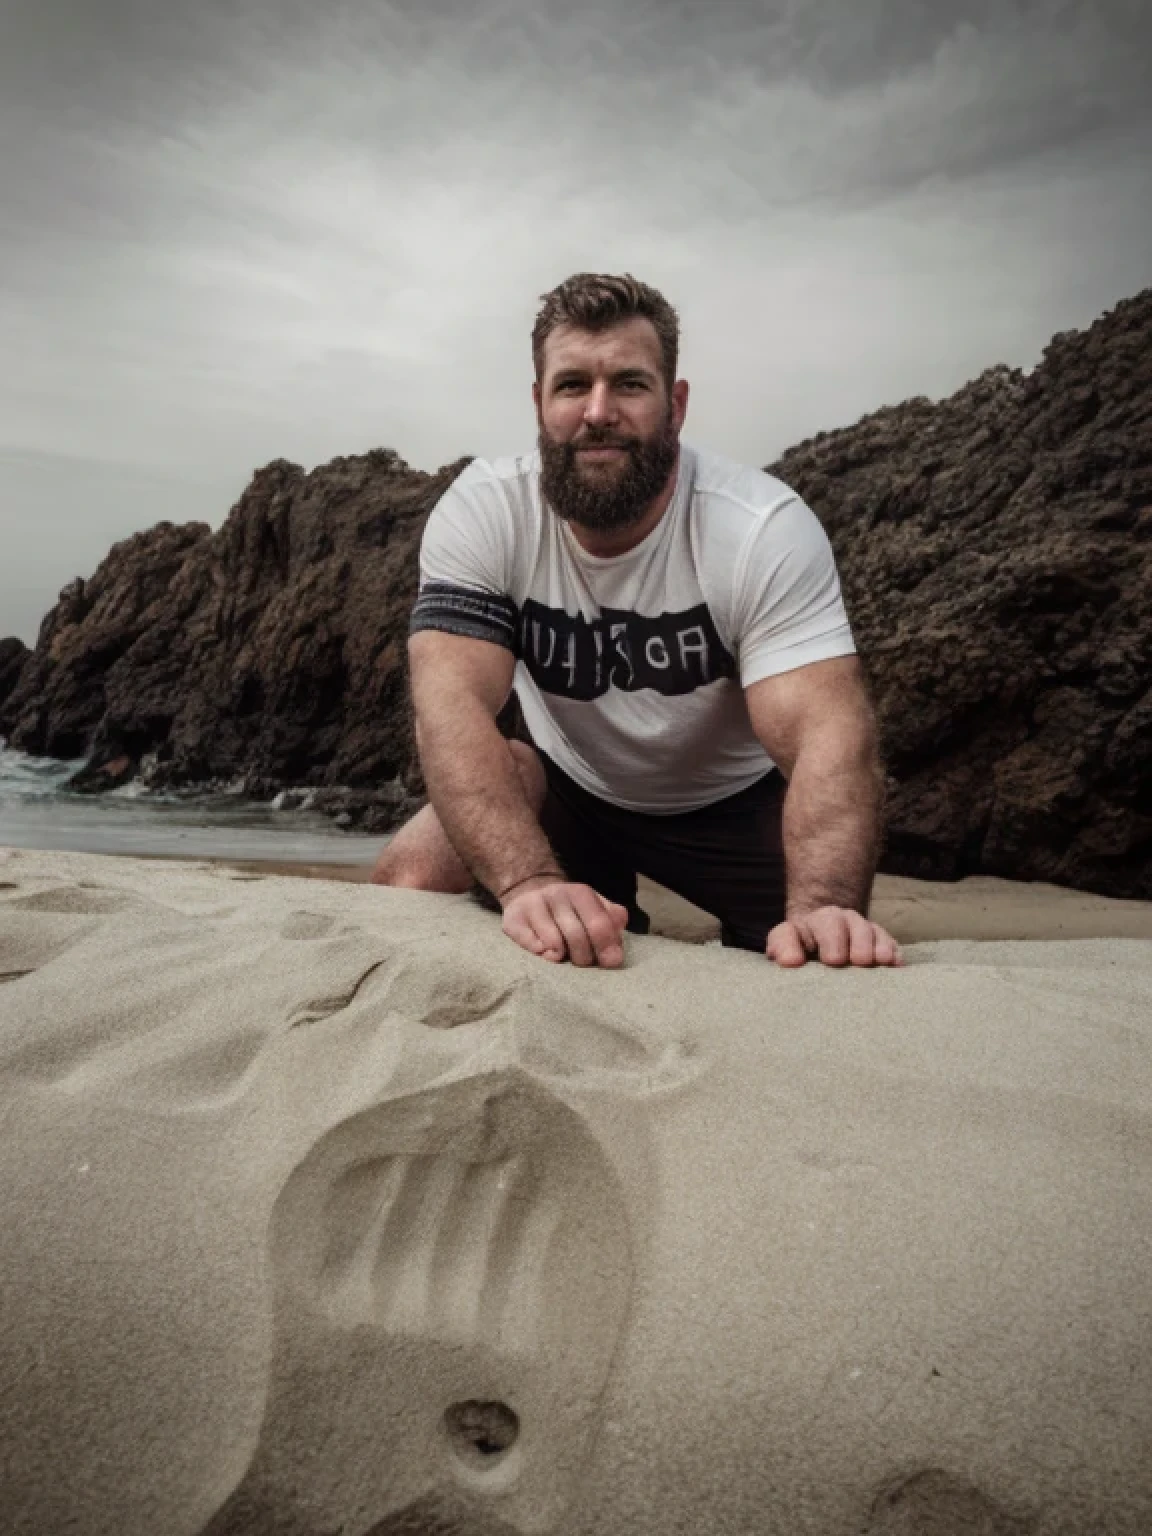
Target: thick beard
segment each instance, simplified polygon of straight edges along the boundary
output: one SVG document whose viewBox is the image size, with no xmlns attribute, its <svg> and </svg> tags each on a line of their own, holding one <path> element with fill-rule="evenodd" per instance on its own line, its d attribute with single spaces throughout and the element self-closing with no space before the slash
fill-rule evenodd
<svg viewBox="0 0 1152 1536">
<path fill-rule="evenodd" d="M 575 444 L 554 442 L 541 426 L 538 437 L 541 460 L 540 486 L 542 494 L 559 517 L 592 532 L 621 531 L 640 523 L 655 499 L 664 488 L 677 458 L 678 442 L 670 411 L 661 429 L 650 440 L 618 438 L 610 434 L 588 432 L 581 440 L 580 447 L 615 446 L 625 447 L 630 458 L 623 470 L 596 482 L 581 469 Z"/>
</svg>

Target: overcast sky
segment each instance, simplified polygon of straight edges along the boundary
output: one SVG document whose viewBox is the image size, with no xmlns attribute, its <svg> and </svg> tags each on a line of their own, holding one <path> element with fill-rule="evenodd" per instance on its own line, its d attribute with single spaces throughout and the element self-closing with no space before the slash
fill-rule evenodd
<svg viewBox="0 0 1152 1536">
<path fill-rule="evenodd" d="M 660 287 L 682 314 L 682 372 L 693 386 L 686 438 L 759 465 L 799 438 L 912 394 L 944 395 L 995 361 L 1031 367 L 1053 331 L 1081 326 L 1152 279 L 1152 5 L 1138 0 L 612 0 L 324 0 L 0 0 L 0 632 L 31 638 L 63 582 L 93 569 L 114 539 L 164 518 L 221 521 L 256 466 L 280 455 L 307 465 L 385 445 L 428 470 L 460 455 L 520 452 L 534 443 L 528 336 L 540 293 L 576 270 L 629 271 Z"/>
</svg>

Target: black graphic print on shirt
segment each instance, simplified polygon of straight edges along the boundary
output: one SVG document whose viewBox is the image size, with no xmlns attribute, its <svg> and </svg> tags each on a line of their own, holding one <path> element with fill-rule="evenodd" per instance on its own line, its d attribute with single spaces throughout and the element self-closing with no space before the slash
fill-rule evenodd
<svg viewBox="0 0 1152 1536">
<path fill-rule="evenodd" d="M 520 613 L 518 655 L 542 691 L 579 700 L 595 700 L 613 687 L 629 693 L 649 688 L 665 696 L 683 695 L 720 678 L 736 676 L 736 663 L 720 639 L 706 604 L 679 612 L 647 617 L 628 610 L 604 608 L 593 622 L 528 599 Z"/>
<path fill-rule="evenodd" d="M 650 688 L 664 696 L 684 695 L 717 680 L 736 676 L 736 661 L 723 644 L 705 603 L 680 612 L 647 617 L 628 610 L 604 608 L 593 622 L 528 598 L 519 613 L 511 599 L 443 582 L 428 582 L 422 587 L 411 617 L 410 632 L 433 629 L 491 641 L 515 652 L 542 691 L 588 702 L 615 688 L 630 693 Z"/>
</svg>

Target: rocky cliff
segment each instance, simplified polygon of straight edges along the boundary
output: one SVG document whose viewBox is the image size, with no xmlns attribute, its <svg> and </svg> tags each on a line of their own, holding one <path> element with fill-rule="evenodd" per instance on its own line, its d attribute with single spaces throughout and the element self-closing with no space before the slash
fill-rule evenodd
<svg viewBox="0 0 1152 1536">
<path fill-rule="evenodd" d="M 64 758 L 89 756 L 75 787 L 101 790 L 139 773 L 156 788 L 240 780 L 253 795 L 271 795 L 288 785 L 320 787 L 319 801 L 378 828 L 410 808 L 412 789 L 419 790 L 406 702 L 405 641 L 408 611 L 414 598 L 419 535 L 428 511 L 467 461 L 461 460 L 432 475 L 411 470 L 394 452 L 382 450 L 334 461 L 312 473 L 281 460 L 260 469 L 220 529 L 162 523 L 115 546 L 91 578 L 64 589 L 0 714 L 0 729 L 18 749 Z"/>
<path fill-rule="evenodd" d="M 1118 306 L 1085 332 L 1058 335 L 1030 374 L 996 367 L 942 403 L 916 398 L 794 447 L 770 468 L 802 493 L 822 517 L 838 554 L 852 620 L 876 690 L 892 787 L 887 870 L 943 878 L 978 872 L 1046 879 L 1110 894 L 1152 897 L 1152 290 Z M 426 514 L 466 459 L 427 476 L 384 449 L 310 472 L 280 460 L 259 471 L 221 529 L 161 524 L 114 547 L 92 578 L 66 587 L 30 655 L 0 654 L 0 732 L 23 751 L 90 758 L 80 786 L 103 788 L 135 773 L 163 785 L 242 779 L 256 795 L 305 784 L 373 830 L 408 812 L 420 790 L 406 703 L 404 629 L 415 588 L 417 544 Z"/>
<path fill-rule="evenodd" d="M 0 708 L 11 694 L 19 681 L 30 653 L 22 641 L 14 637 L 0 639 Z"/>
<path fill-rule="evenodd" d="M 836 548 L 853 623 L 875 685 L 892 783 L 887 870 L 944 878 L 975 872 L 1054 881 L 1104 893 L 1152 898 L 1152 289 L 1116 307 L 1085 332 L 1057 335 L 1032 373 L 995 367 L 942 403 L 915 399 L 799 445 L 770 467 L 816 507 Z"/>
</svg>

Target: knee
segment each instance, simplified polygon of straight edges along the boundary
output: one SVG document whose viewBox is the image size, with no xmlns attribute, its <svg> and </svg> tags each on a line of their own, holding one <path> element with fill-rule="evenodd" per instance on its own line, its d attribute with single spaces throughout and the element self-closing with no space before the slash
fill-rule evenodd
<svg viewBox="0 0 1152 1536">
<path fill-rule="evenodd" d="M 395 851 L 390 845 L 382 851 L 373 868 L 369 878 L 370 883 L 405 889 L 432 889 L 432 884 L 429 872 L 420 868 L 415 860 Z"/>
</svg>

